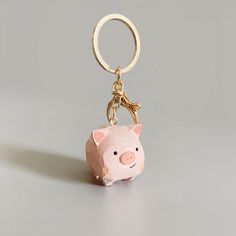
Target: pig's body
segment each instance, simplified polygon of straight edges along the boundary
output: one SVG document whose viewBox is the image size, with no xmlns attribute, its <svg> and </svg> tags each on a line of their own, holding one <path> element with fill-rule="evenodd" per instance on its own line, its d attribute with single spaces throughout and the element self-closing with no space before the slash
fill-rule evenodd
<svg viewBox="0 0 236 236">
<path fill-rule="evenodd" d="M 93 175 L 98 179 L 103 181 L 104 185 L 109 186 L 114 182 L 120 180 L 130 180 L 134 178 L 141 173 L 144 167 L 144 153 L 143 148 L 139 140 L 139 135 L 140 135 L 142 126 L 139 124 L 135 125 L 123 126 L 109 126 L 105 128 L 98 129 L 93 131 L 87 142 L 86 147 L 86 155 L 87 161 Z"/>
</svg>

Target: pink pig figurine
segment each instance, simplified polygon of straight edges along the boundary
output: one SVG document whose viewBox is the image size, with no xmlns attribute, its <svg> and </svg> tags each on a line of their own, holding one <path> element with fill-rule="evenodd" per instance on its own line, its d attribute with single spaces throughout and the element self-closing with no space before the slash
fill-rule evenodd
<svg viewBox="0 0 236 236">
<path fill-rule="evenodd" d="M 132 180 L 143 171 L 144 167 L 144 153 L 143 148 L 139 140 L 139 138 L 142 128 L 142 124 L 132 124 L 134 125 L 122 126 L 109 126 L 105 128 L 101 128 L 93 131 L 87 142 L 86 147 L 86 156 L 87 162 L 90 168 L 92 173 L 96 178 L 101 180 L 105 186 L 111 186 L 115 181 L 122 180 Z"/>
</svg>

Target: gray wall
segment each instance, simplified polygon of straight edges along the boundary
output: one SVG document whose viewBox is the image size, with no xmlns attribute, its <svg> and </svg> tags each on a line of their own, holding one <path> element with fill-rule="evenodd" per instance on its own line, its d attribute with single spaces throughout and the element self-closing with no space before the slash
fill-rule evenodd
<svg viewBox="0 0 236 236">
<path fill-rule="evenodd" d="M 236 118 L 235 100 L 236 74 L 235 66 L 236 52 L 236 2 L 232 0 L 152 0 L 88 1 L 61 0 L 57 1 L 39 0 L 32 1 L 22 0 L 0 0 L 0 138 L 1 142 L 0 171 L 0 191 L 3 199 L 0 203 L 0 234 L 5 236 L 24 235 L 80 235 L 84 233 L 102 235 L 150 235 L 233 236 L 236 232 L 234 224 L 235 212 Z M 122 77 L 130 99 L 141 103 L 140 121 L 144 126 L 142 140 L 146 153 L 146 168 L 144 174 L 128 185 L 121 183 L 116 184 L 108 190 L 88 183 L 85 176 L 77 175 L 77 171 L 83 172 L 86 168 L 84 162 L 84 144 L 92 130 L 107 122 L 105 115 L 106 104 L 111 98 L 111 87 L 115 77 L 101 69 L 95 60 L 91 48 L 91 35 L 93 27 L 102 16 L 112 13 L 122 13 L 133 21 L 139 32 L 141 40 L 141 56 L 134 69 Z M 105 59 L 113 65 L 124 65 L 129 61 L 133 48 L 133 43 L 129 31 L 118 22 L 111 22 L 104 26 L 100 39 L 101 50 Z M 121 124 L 127 124 L 132 121 L 127 111 L 121 109 L 119 116 Z"/>
</svg>

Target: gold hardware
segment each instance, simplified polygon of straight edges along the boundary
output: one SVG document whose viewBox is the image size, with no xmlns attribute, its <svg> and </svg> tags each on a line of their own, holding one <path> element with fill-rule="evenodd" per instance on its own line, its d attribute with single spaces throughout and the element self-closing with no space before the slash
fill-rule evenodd
<svg viewBox="0 0 236 236">
<path fill-rule="evenodd" d="M 117 111 L 120 106 L 126 107 L 130 113 L 133 119 L 134 123 L 138 124 L 138 117 L 137 110 L 141 108 L 140 104 L 131 102 L 124 91 L 124 87 L 123 83 L 120 79 L 122 73 L 125 73 L 132 69 L 136 63 L 140 54 L 140 41 L 138 32 L 133 23 L 129 19 L 122 15 L 118 14 L 111 14 L 102 18 L 95 27 L 93 32 L 92 39 L 92 46 L 94 55 L 101 67 L 107 71 L 116 75 L 116 80 L 113 84 L 112 89 L 112 94 L 113 96 L 111 100 L 108 104 L 106 114 L 107 112 L 107 118 L 111 125 L 116 125 L 118 121 L 117 115 Z M 116 20 L 120 21 L 126 25 L 131 32 L 133 36 L 135 45 L 135 51 L 132 59 L 129 65 L 123 68 L 117 67 L 116 69 L 112 69 L 104 60 L 101 55 L 98 45 L 98 39 L 99 33 L 102 27 L 106 22 L 112 20 Z"/>
<path fill-rule="evenodd" d="M 116 69 L 112 69 L 105 61 L 102 57 L 99 48 L 98 43 L 98 39 L 100 31 L 103 25 L 107 22 L 111 20 L 117 20 L 125 24 L 131 32 L 132 33 L 135 45 L 135 51 L 133 55 L 133 57 L 129 65 L 124 68 L 120 68 L 120 73 L 125 73 L 132 69 L 136 63 L 140 54 L 140 40 L 138 32 L 133 23 L 126 17 L 122 15 L 118 14 L 111 14 L 102 18 L 95 27 L 93 32 L 92 39 L 92 46 L 94 55 L 96 59 L 101 66 L 102 68 L 111 73 L 116 74 Z"/>
<path fill-rule="evenodd" d="M 107 108 L 107 118 L 111 125 L 113 125 L 117 124 L 118 120 L 117 115 L 117 109 L 121 106 L 125 107 L 130 113 L 133 119 L 134 123 L 138 124 L 138 117 L 137 110 L 140 109 L 141 105 L 140 104 L 131 102 L 124 91 L 124 87 L 123 83 L 120 79 L 120 73 L 118 77 L 117 75 L 117 80 L 113 83 L 112 90 L 112 94 L 113 96 L 110 102 L 108 103 Z M 119 66 L 118 69 L 119 71 Z"/>
</svg>

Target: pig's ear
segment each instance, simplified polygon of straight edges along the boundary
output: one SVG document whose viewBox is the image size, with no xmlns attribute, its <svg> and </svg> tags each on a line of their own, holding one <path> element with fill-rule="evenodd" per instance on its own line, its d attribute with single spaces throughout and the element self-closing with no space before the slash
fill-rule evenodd
<svg viewBox="0 0 236 236">
<path fill-rule="evenodd" d="M 94 130 L 92 133 L 92 137 L 96 145 L 98 146 L 105 137 L 106 136 L 105 132 L 104 132 L 101 130 Z"/>
<path fill-rule="evenodd" d="M 131 125 L 130 127 L 133 132 L 139 137 L 141 133 L 142 129 L 142 125 L 140 124 L 133 124 L 135 125 Z"/>
</svg>

